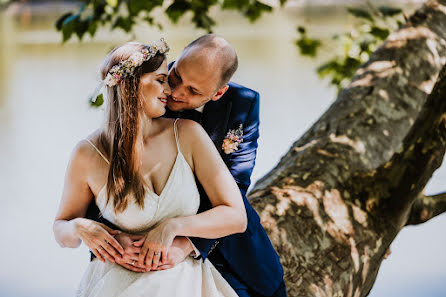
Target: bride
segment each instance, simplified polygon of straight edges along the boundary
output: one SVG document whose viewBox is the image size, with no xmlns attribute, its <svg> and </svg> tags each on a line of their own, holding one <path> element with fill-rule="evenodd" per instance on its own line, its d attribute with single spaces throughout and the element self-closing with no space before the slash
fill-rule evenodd
<svg viewBox="0 0 446 297">
<path fill-rule="evenodd" d="M 168 270 L 149 271 L 167 260 L 169 248 L 176 236 L 189 236 L 205 238 L 220 238 L 231 234 L 244 232 L 247 225 L 246 213 L 240 191 L 209 137 L 200 125 L 192 121 L 160 118 L 166 111 L 166 98 L 170 93 L 166 56 L 168 47 L 163 39 L 149 46 L 134 42 L 127 43 L 112 50 L 105 60 L 101 70 L 103 80 L 106 85 L 107 105 L 106 125 L 78 143 L 72 153 L 67 169 L 62 197 L 53 227 L 56 240 L 63 247 L 76 248 L 83 241 L 97 257 L 90 263 L 78 289 L 77 296 L 164 296 L 238 296 L 209 260 L 190 258 Z M 85 218 L 87 209 L 93 198 L 103 217 L 125 232 L 137 235 L 141 238 L 133 243 L 141 251 L 132 262 L 141 268 L 142 273 L 130 271 L 117 264 L 114 260 L 123 256 L 124 250 L 114 237 L 122 231 L 112 229 L 100 223 Z M 200 201 L 194 174 L 203 186 L 213 206 L 210 210 L 197 214 Z"/>
</svg>

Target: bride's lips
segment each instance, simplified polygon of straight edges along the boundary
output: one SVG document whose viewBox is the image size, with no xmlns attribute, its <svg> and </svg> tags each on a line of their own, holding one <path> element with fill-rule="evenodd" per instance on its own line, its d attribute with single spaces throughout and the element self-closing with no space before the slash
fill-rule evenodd
<svg viewBox="0 0 446 297">
<path fill-rule="evenodd" d="M 163 104 L 167 104 L 167 97 L 163 97 L 165 98 L 158 98 Z"/>
</svg>

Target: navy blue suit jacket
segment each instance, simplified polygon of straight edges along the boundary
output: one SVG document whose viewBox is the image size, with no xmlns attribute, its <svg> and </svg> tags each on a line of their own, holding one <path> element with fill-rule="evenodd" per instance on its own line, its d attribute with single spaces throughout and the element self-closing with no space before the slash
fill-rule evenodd
<svg viewBox="0 0 446 297">
<path fill-rule="evenodd" d="M 283 280 L 283 270 L 279 258 L 272 245 L 265 231 L 261 225 L 259 216 L 249 203 L 246 197 L 246 193 L 251 182 L 250 178 L 255 162 L 259 132 L 259 93 L 237 84 L 230 82 L 228 91 L 218 101 L 209 101 L 204 108 L 201 123 L 216 146 L 240 189 L 246 209 L 248 220 L 247 230 L 243 233 L 239 233 L 215 240 L 199 238 L 190 238 L 201 254 L 203 261 L 216 249 L 224 258 L 233 273 L 251 289 L 265 296 L 272 296 Z M 222 143 L 229 129 L 236 129 L 243 124 L 243 142 L 239 145 L 238 150 L 230 154 L 225 154 L 222 150 Z M 197 180 L 197 185 L 200 193 L 201 201 L 198 213 L 205 211 L 213 207 L 201 184 Z M 100 221 L 110 226 L 116 227 L 100 216 L 97 207 L 93 201 L 87 212 L 87 217 Z M 168 110 L 165 117 L 175 117 L 179 115 Z M 230 278 L 226 280 L 234 287 Z M 212 256 L 208 259 L 212 261 Z"/>
<path fill-rule="evenodd" d="M 204 108 L 202 118 L 202 125 L 216 146 L 240 189 L 244 202 L 248 219 L 248 224 L 246 232 L 232 235 L 216 240 L 197 238 L 190 238 L 200 252 L 202 258 L 206 259 L 213 250 L 217 249 L 235 274 L 250 288 L 265 296 L 269 296 L 273 294 L 283 280 L 283 270 L 278 257 L 265 231 L 261 225 L 259 216 L 249 203 L 246 197 L 246 193 L 251 182 L 251 176 L 255 162 L 259 133 L 259 93 L 240 85 L 230 82 L 228 91 L 218 101 L 209 101 Z M 222 150 L 222 143 L 229 129 L 236 129 L 243 124 L 243 142 L 239 145 L 238 150 L 230 154 L 225 154 Z M 199 212 L 209 210 L 212 206 L 202 186 L 197 180 L 201 200 Z M 177 117 L 176 113 L 168 111 L 166 117 Z M 230 285 L 232 280 L 228 279 Z"/>
</svg>

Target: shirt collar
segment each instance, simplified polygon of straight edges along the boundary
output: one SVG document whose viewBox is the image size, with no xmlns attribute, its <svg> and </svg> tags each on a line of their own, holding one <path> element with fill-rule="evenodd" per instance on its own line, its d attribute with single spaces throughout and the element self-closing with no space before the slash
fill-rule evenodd
<svg viewBox="0 0 446 297">
<path fill-rule="evenodd" d="M 195 109 L 197 111 L 201 113 L 203 113 L 204 107 L 206 105 L 203 105 Z"/>
</svg>

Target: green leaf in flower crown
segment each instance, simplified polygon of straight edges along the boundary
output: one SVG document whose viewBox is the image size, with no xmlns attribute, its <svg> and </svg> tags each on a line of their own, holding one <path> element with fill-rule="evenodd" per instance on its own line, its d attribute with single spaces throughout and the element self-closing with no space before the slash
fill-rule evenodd
<svg viewBox="0 0 446 297">
<path fill-rule="evenodd" d="M 358 8 L 349 7 L 348 9 L 347 7 L 348 12 L 354 16 L 358 18 L 361 18 L 366 19 L 372 21 L 373 21 L 373 19 L 372 15 L 368 11 L 364 9 Z"/>
<path fill-rule="evenodd" d="M 104 98 L 102 93 L 100 94 L 96 97 L 95 98 L 91 97 L 89 100 L 90 106 L 97 107 L 98 107 L 102 106 L 104 102 Z"/>
<path fill-rule="evenodd" d="M 385 40 L 388 36 L 390 33 L 390 31 L 389 30 L 385 28 L 381 28 L 376 26 L 373 26 L 370 32 L 370 34 L 371 34 L 376 37 L 382 40 Z"/>
<path fill-rule="evenodd" d="M 403 12 L 402 9 L 393 7 L 383 6 L 379 6 L 378 9 L 384 17 L 392 17 L 402 13 Z"/>
</svg>

